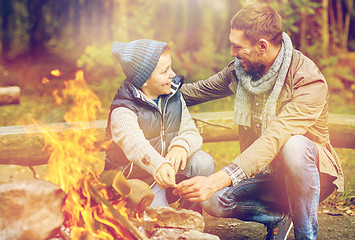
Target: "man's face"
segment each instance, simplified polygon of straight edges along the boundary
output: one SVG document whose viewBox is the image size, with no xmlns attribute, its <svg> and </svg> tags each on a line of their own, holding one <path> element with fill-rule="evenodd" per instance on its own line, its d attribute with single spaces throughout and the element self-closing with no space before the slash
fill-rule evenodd
<svg viewBox="0 0 355 240">
<path fill-rule="evenodd" d="M 229 40 L 231 44 L 231 51 L 230 53 L 232 57 L 235 57 L 241 61 L 244 71 L 250 74 L 257 73 L 261 74 L 265 71 L 265 66 L 262 61 L 259 51 L 258 45 L 252 45 L 250 41 L 245 38 L 243 30 L 232 29 L 229 36 Z"/>
<path fill-rule="evenodd" d="M 171 91 L 171 83 L 173 78 L 176 74 L 174 72 L 171 67 L 171 63 L 172 63 L 170 54 L 164 54 L 160 56 L 159 60 L 155 69 L 149 78 L 146 82 L 146 83 L 141 89 L 149 98 L 154 99 L 158 98 L 158 96 L 166 94 L 169 94 Z"/>
</svg>

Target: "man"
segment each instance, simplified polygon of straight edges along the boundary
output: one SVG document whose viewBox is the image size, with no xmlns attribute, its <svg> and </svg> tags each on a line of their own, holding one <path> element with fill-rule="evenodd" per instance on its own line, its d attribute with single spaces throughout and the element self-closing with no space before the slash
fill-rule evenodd
<svg viewBox="0 0 355 240">
<path fill-rule="evenodd" d="M 317 212 L 319 203 L 331 194 L 336 187 L 339 191 L 343 191 L 343 175 L 339 160 L 329 140 L 328 125 L 328 90 L 326 80 L 314 63 L 300 52 L 293 49 L 291 40 L 283 30 L 281 17 L 274 9 L 267 5 L 261 3 L 248 6 L 238 12 L 232 19 L 229 38 L 231 45 L 231 56 L 236 57 L 225 69 L 208 79 L 191 84 L 184 85 L 181 90 L 188 106 L 235 94 L 234 118 L 239 127 L 240 142 L 242 153 L 223 169 L 209 176 L 200 176 L 184 181 L 177 185 L 174 192 L 192 201 L 202 202 L 205 212 L 220 217 L 236 218 L 247 221 L 254 221 L 266 224 L 268 233 L 265 239 L 285 239 L 293 224 L 296 239 L 316 239 L 318 232 Z"/>
</svg>

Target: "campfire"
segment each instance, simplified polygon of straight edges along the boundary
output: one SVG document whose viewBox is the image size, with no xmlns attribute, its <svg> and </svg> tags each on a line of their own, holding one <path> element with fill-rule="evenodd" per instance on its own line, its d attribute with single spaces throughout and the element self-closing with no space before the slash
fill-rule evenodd
<svg viewBox="0 0 355 240">
<path fill-rule="evenodd" d="M 77 71 L 74 80 L 64 81 L 64 89 L 54 91 L 53 95 L 57 104 L 70 103 L 71 107 L 64 117 L 66 122 L 79 125 L 82 130 L 62 131 L 57 131 L 38 124 L 38 128 L 42 128 L 45 145 L 42 150 L 50 151 L 51 155 L 47 165 L 48 171 L 46 182 L 50 182 L 59 187 L 64 194 L 61 210 L 64 219 L 59 228 L 53 229 L 45 239 L 61 240 L 72 239 L 143 239 L 220 239 L 215 236 L 203 233 L 204 223 L 202 215 L 190 210 L 176 210 L 172 208 L 149 208 L 154 197 L 148 185 L 140 180 L 132 179 L 126 179 L 120 171 L 103 171 L 104 165 L 101 151 L 109 145 L 110 141 L 98 145 L 95 129 L 89 127 L 89 123 L 96 120 L 96 114 L 102 103 L 92 90 L 88 88 L 82 71 Z M 51 73 L 56 76 L 61 76 L 60 70 L 55 70 Z M 47 83 L 49 79 L 44 79 L 42 83 Z"/>
</svg>

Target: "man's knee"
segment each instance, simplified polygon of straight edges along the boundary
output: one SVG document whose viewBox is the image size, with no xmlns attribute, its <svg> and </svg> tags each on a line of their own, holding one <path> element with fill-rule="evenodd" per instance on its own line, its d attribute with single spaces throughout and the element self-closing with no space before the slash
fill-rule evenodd
<svg viewBox="0 0 355 240">
<path fill-rule="evenodd" d="M 287 168 L 290 169 L 296 170 L 298 169 L 305 164 L 304 160 L 308 159 L 316 163 L 318 158 L 318 151 L 314 143 L 307 138 L 301 135 L 295 135 L 290 138 L 286 143 L 281 150 L 281 157 Z"/>
<path fill-rule="evenodd" d="M 219 200 L 220 196 L 223 191 L 223 189 L 221 190 L 210 197 L 210 198 L 203 202 L 201 202 L 201 205 L 204 211 L 210 215 L 216 217 L 225 217 L 225 214 L 224 209 L 220 204 Z"/>
</svg>

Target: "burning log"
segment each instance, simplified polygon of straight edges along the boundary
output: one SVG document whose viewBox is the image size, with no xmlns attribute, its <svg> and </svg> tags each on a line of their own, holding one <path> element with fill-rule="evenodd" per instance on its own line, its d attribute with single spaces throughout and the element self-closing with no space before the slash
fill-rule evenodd
<svg viewBox="0 0 355 240">
<path fill-rule="evenodd" d="M 147 207 L 152 203 L 154 196 L 149 186 L 149 185 L 138 179 L 125 179 L 122 173 L 114 170 L 109 170 L 102 173 L 99 180 L 108 186 L 112 186 L 120 195 L 125 197 L 126 205 L 127 209 L 132 213 L 130 219 L 125 218 L 105 199 L 101 196 L 95 188 L 90 188 L 90 191 L 97 197 L 96 201 L 101 201 L 108 207 L 114 216 L 120 220 L 131 232 L 137 239 L 147 239 L 145 235 L 141 235 L 141 233 L 136 227 L 143 228 L 150 239 L 160 239 L 164 240 L 169 239 L 181 239 L 181 235 L 185 239 L 218 239 L 218 237 L 212 235 L 207 237 L 203 232 L 204 230 L 205 224 L 203 216 L 197 212 L 190 210 L 177 210 L 170 207 L 161 207 L 155 208 Z M 135 218 L 136 214 L 144 216 L 142 218 Z"/>
<path fill-rule="evenodd" d="M 18 104 L 19 103 L 20 95 L 20 88 L 17 86 L 13 86 L 9 87 L 0 87 L 0 105 Z"/>
<path fill-rule="evenodd" d="M 96 220 L 92 219 L 88 221 L 83 219 L 87 228 L 93 228 L 87 234 L 91 233 L 94 238 L 97 235 L 102 237 L 101 233 L 111 234 L 116 239 L 133 239 L 128 235 L 132 235 L 134 239 L 141 240 L 156 239 L 154 240 L 178 239 L 182 239 L 204 240 L 209 239 L 213 240 L 220 239 L 216 236 L 203 233 L 205 223 L 202 215 L 191 210 L 176 210 L 169 207 L 151 208 L 147 206 L 151 204 L 153 199 L 153 195 L 148 185 L 141 180 L 133 179 L 126 179 L 121 172 L 110 170 L 102 173 L 98 182 L 94 185 L 90 185 L 92 179 L 89 174 L 79 182 L 74 192 L 78 192 L 81 188 L 83 192 L 75 197 L 78 202 L 78 196 L 82 196 L 80 202 L 83 208 L 102 209 L 101 211 L 93 210 L 91 215 L 97 215 Z M 85 210 L 79 214 L 84 218 L 85 214 Z M 106 206 L 107 211 L 103 211 L 102 205 Z M 114 224 L 117 229 L 110 229 Z M 72 196 L 67 198 L 71 200 L 73 195 L 69 192 Z M 118 227 L 117 223 L 125 228 Z M 89 223 L 93 224 L 91 227 L 87 225 Z M 122 232 L 127 228 L 128 232 Z M 120 233 L 116 230 L 122 229 Z M 86 193 L 85 189 L 89 190 Z M 69 211 L 66 208 L 65 212 Z"/>
<path fill-rule="evenodd" d="M 102 197 L 98 191 L 96 191 L 96 189 L 90 186 L 89 189 L 92 194 L 96 200 L 97 202 L 101 202 L 107 206 L 112 215 L 120 221 L 132 234 L 134 236 L 139 240 L 148 240 L 148 239 L 143 233 L 139 231 L 133 223 L 123 216 L 113 207 L 109 201 Z"/>
<path fill-rule="evenodd" d="M 0 239 L 11 239 L 18 240 L 22 239 L 33 240 L 41 240 L 48 239 L 54 231 L 59 229 L 64 220 L 63 213 L 61 212 L 66 196 L 64 192 L 56 185 L 49 182 L 37 180 L 28 180 L 24 181 L 19 181 L 0 185 Z"/>
<path fill-rule="evenodd" d="M 127 203 L 126 206 L 128 208 L 135 214 L 139 214 L 143 212 L 153 201 L 154 196 L 149 185 L 142 181 L 137 179 L 130 179 L 126 180 L 122 172 L 115 170 L 109 170 L 103 172 L 100 176 L 100 181 L 104 183 L 108 186 L 112 186 L 120 195 L 124 197 Z"/>
</svg>

